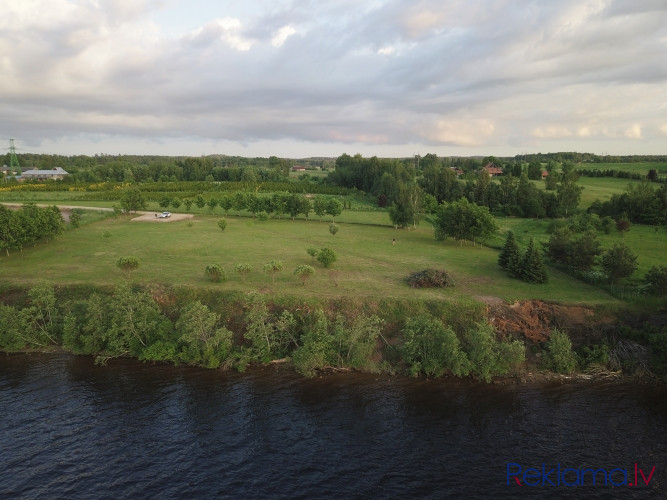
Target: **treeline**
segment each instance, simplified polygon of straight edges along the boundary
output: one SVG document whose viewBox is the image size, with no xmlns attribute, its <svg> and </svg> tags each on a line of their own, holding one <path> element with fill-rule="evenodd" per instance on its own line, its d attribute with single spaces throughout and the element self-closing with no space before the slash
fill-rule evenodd
<svg viewBox="0 0 667 500">
<path fill-rule="evenodd" d="M 4 205 L 0 205 L 0 251 L 5 251 L 8 257 L 10 250 L 21 250 L 29 245 L 33 245 L 38 241 L 43 239 L 47 241 L 63 232 L 65 225 L 61 212 L 56 206 L 39 207 L 32 203 L 23 205 L 20 210 L 11 210 Z"/>
<path fill-rule="evenodd" d="M 75 156 L 71 157 L 52 155 L 41 155 L 23 154 L 19 159 L 22 170 L 33 169 L 51 170 L 57 167 L 65 169 L 69 174 L 61 181 L 68 184 L 83 182 L 87 183 L 110 182 L 166 182 L 189 181 L 248 182 L 285 181 L 288 177 L 293 161 L 273 156 L 268 158 L 252 158 L 217 156 L 189 157 L 131 156 Z M 306 163 L 313 168 L 323 168 L 312 166 L 312 163 L 325 165 L 325 160 L 314 160 Z"/>
<path fill-rule="evenodd" d="M 640 183 L 629 184 L 624 193 L 611 195 L 610 200 L 603 202 L 596 200 L 586 211 L 602 217 L 610 217 L 616 220 L 627 220 L 633 223 L 652 225 L 667 225 L 667 182 L 656 189 L 648 180 Z"/>
<path fill-rule="evenodd" d="M 232 367 L 243 371 L 250 363 L 289 362 L 302 374 L 310 376 L 318 371 L 332 369 L 355 369 L 372 372 L 387 371 L 405 371 L 412 374 L 472 376 L 485 380 L 512 372 L 523 362 L 525 355 L 523 343 L 517 340 L 499 340 L 491 326 L 484 322 L 478 312 L 471 315 L 466 323 L 458 324 L 458 332 L 427 312 L 418 312 L 406 319 L 391 342 L 383 319 L 358 307 L 347 307 L 337 312 L 326 312 L 321 305 L 300 303 L 297 308 L 283 307 L 270 303 L 258 293 L 240 301 L 228 302 L 225 316 L 219 314 L 199 299 L 182 300 L 176 305 L 168 297 L 160 296 L 160 302 L 149 292 L 125 284 L 117 286 L 111 293 L 92 292 L 84 298 L 59 300 L 53 287 L 43 282 L 29 290 L 25 299 L 16 305 L 0 304 L 0 350 L 8 352 L 59 345 L 74 353 L 92 355 L 101 363 L 117 357 L 132 357 L 146 361 L 158 361 L 209 367 Z"/>
<path fill-rule="evenodd" d="M 655 169 L 651 169 L 647 175 L 643 175 L 637 172 L 630 172 L 622 170 L 608 169 L 577 169 L 576 171 L 579 175 L 587 177 L 602 177 L 619 178 L 637 180 L 647 179 L 653 182 L 667 182 L 667 179 L 659 177 L 659 172 Z"/>
</svg>

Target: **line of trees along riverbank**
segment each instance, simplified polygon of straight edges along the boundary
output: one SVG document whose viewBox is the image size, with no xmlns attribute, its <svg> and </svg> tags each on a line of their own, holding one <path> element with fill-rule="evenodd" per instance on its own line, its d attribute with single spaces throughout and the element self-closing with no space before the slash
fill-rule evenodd
<svg viewBox="0 0 667 500">
<path fill-rule="evenodd" d="M 324 370 L 358 370 L 432 376 L 451 375 L 477 378 L 489 382 L 493 376 L 516 374 L 521 371 L 527 354 L 543 353 L 542 367 L 566 373 L 589 365 L 607 367 L 614 347 L 607 343 L 593 344 L 589 340 L 577 356 L 567 335 L 555 329 L 542 336 L 543 343 L 529 342 L 520 334 L 496 332 L 486 316 L 485 306 L 475 302 L 459 303 L 389 302 L 373 306 L 342 299 L 326 303 L 315 300 L 306 303 L 285 297 L 278 301 L 270 301 L 260 293 L 247 296 L 182 289 L 146 288 L 125 284 L 110 290 L 81 288 L 58 289 L 44 282 L 28 290 L 5 289 L 0 307 L 0 351 L 14 352 L 60 346 L 76 354 L 93 355 L 100 364 L 118 357 L 132 357 L 146 361 L 243 370 L 250 364 L 289 361 L 297 371 L 309 377 Z M 659 361 L 667 352 L 663 330 L 651 338 Z"/>
</svg>

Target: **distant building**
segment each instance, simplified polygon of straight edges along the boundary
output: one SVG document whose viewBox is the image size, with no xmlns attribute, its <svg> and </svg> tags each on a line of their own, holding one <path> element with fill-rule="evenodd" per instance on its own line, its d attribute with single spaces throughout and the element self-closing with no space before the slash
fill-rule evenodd
<svg viewBox="0 0 667 500">
<path fill-rule="evenodd" d="M 488 164 L 483 167 L 483 170 L 487 172 L 489 176 L 494 177 L 503 175 L 504 173 L 502 169 L 491 162 L 488 163 Z"/>
<path fill-rule="evenodd" d="M 290 169 L 294 172 L 306 171 L 306 167 L 304 166 L 294 166 Z"/>
<path fill-rule="evenodd" d="M 65 170 L 60 167 L 55 168 L 50 170 L 41 170 L 33 169 L 24 171 L 21 176 L 21 180 L 62 180 L 66 175 L 70 175 Z"/>
</svg>

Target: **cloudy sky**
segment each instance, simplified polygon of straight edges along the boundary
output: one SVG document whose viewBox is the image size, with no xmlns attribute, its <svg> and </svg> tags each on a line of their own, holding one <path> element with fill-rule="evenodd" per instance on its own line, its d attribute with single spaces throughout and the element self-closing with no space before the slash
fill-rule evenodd
<svg viewBox="0 0 667 500">
<path fill-rule="evenodd" d="M 176 155 L 227 154 L 249 156 L 337 156 L 343 153 L 384 156 L 436 155 L 512 155 L 528 152 L 576 151 L 603 154 L 667 154 L 667 0 L 204 0 L 4 0 L 0 17 L 0 139 L 5 149 L 11 136 L 24 152 L 68 154 L 153 154 Z"/>
</svg>

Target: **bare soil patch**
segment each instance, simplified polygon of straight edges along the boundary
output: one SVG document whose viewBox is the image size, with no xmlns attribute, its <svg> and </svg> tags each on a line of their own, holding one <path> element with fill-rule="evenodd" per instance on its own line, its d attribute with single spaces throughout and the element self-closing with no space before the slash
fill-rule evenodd
<svg viewBox="0 0 667 500">
<path fill-rule="evenodd" d="M 147 222 L 164 223 L 181 221 L 184 220 L 191 219 L 195 216 L 192 214 L 188 214 L 172 213 L 171 217 L 165 218 L 160 218 L 158 213 L 150 212 L 131 219 L 132 221 Z"/>
</svg>

